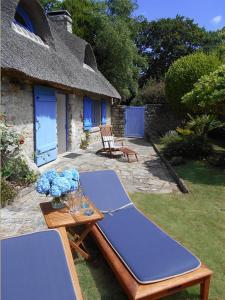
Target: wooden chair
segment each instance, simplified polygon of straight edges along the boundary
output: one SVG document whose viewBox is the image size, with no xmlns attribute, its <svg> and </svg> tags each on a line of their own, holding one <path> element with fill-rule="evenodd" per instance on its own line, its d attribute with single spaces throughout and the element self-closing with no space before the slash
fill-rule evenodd
<svg viewBox="0 0 225 300">
<path fill-rule="evenodd" d="M 110 125 L 106 125 L 102 126 L 99 126 L 100 130 L 101 137 L 103 148 L 99 149 L 96 153 L 96 154 L 101 153 L 107 153 L 112 158 L 114 153 L 120 151 L 120 153 L 124 145 L 124 140 L 122 139 L 115 139 L 114 135 L 113 137 L 112 126 Z M 120 145 L 118 144 L 116 143 L 120 143 Z"/>
<path fill-rule="evenodd" d="M 123 153 L 124 158 L 126 155 L 128 162 L 131 162 L 130 158 L 131 156 L 135 157 L 135 160 L 138 161 L 138 157 L 137 153 L 133 150 L 124 146 L 124 139 L 116 139 L 114 138 L 111 125 L 107 125 L 103 126 L 100 126 L 100 130 L 103 148 L 102 148 L 96 152 L 96 154 L 101 153 L 107 153 L 112 158 L 114 153 L 118 153 L 119 152 Z M 119 142 L 121 143 L 121 145 L 115 144 Z"/>
</svg>

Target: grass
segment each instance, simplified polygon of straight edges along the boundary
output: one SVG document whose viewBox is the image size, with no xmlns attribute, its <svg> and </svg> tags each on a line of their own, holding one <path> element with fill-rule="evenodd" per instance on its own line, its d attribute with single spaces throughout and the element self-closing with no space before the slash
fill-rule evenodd
<svg viewBox="0 0 225 300">
<path fill-rule="evenodd" d="M 185 181 L 191 192 L 187 194 L 176 193 L 164 195 L 159 195 L 138 193 L 130 196 L 138 208 L 159 225 L 174 238 L 189 249 L 214 271 L 213 277 L 210 290 L 210 300 L 225 300 L 225 294 L 224 284 L 225 280 L 225 174 L 222 170 L 207 166 L 204 162 L 194 162 L 190 161 L 185 165 L 176 168 L 178 173 Z M 99 252 L 97 248 L 91 240 L 87 242 L 94 258 L 92 262 L 87 262 L 79 257 L 75 259 L 76 265 L 81 286 L 85 300 L 110 299 L 127 300 L 113 274 Z M 165 299 L 190 300 L 199 299 L 199 288 L 197 286 Z"/>
</svg>

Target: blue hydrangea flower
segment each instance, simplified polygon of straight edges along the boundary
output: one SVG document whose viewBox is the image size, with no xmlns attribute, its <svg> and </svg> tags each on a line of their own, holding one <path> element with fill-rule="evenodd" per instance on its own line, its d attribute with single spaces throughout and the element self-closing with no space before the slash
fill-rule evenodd
<svg viewBox="0 0 225 300">
<path fill-rule="evenodd" d="M 43 174 L 42 176 L 47 178 L 51 183 L 54 179 L 55 178 L 59 176 L 57 172 L 53 169 L 51 169 L 49 170 L 44 173 Z"/>
<path fill-rule="evenodd" d="M 77 190 L 78 186 L 78 182 L 74 180 L 70 180 L 71 187 L 70 191 L 73 191 Z"/>
<path fill-rule="evenodd" d="M 79 172 L 75 169 L 70 169 L 71 174 L 72 172 L 73 178 L 73 179 L 79 181 Z"/>
<path fill-rule="evenodd" d="M 65 170 L 59 175 L 62 177 L 64 177 L 68 179 L 73 179 L 73 175 L 71 171 L 69 170 Z"/>
<path fill-rule="evenodd" d="M 70 192 L 71 185 L 69 181 L 69 180 L 64 177 L 57 177 L 52 181 L 52 185 L 57 186 L 58 186 L 58 187 L 62 194 L 64 194 L 68 192 L 69 190 Z"/>
<path fill-rule="evenodd" d="M 56 185 L 52 185 L 49 192 L 51 196 L 55 197 L 59 197 L 63 194 L 62 193 L 58 186 Z"/>
<path fill-rule="evenodd" d="M 42 177 L 39 178 L 36 184 L 36 191 L 39 193 L 44 194 L 48 194 L 50 188 L 50 184 L 48 179 L 47 178 L 42 176 Z"/>
</svg>

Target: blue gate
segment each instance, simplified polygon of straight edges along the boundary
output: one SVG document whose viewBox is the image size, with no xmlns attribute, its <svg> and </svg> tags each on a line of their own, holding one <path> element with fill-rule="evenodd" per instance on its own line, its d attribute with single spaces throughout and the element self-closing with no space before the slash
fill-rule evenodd
<svg viewBox="0 0 225 300">
<path fill-rule="evenodd" d="M 125 136 L 128 137 L 144 137 L 144 114 L 145 108 L 141 106 L 128 106 L 127 108 L 126 106 L 125 117 L 126 124 L 125 129 Z"/>
<path fill-rule="evenodd" d="M 35 154 L 37 167 L 54 160 L 57 158 L 57 134 L 56 111 L 56 100 L 55 93 L 54 89 L 48 87 L 40 86 L 34 86 L 35 110 Z"/>
</svg>

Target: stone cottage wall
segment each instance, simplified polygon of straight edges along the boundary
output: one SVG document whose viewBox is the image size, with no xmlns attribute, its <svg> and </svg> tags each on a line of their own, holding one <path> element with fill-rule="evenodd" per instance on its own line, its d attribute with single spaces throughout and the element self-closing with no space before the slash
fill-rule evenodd
<svg viewBox="0 0 225 300">
<path fill-rule="evenodd" d="M 83 97 L 74 94 L 70 94 L 72 95 L 69 95 L 68 108 L 68 150 L 71 151 L 75 151 L 79 149 L 80 148 L 81 138 L 83 135 Z"/>
<path fill-rule="evenodd" d="M 112 118 L 113 134 L 117 137 L 123 137 L 125 134 L 125 107 L 127 106 L 119 105 L 116 105 L 112 106 Z"/>
<path fill-rule="evenodd" d="M 1 112 L 6 114 L 9 119 L 11 124 L 13 124 L 16 131 L 22 134 L 25 138 L 25 142 L 22 146 L 22 148 L 27 155 L 33 160 L 34 154 L 34 140 L 33 103 L 33 92 L 32 85 L 27 82 L 20 83 L 20 82 L 7 76 L 2 76 L 1 95 Z"/>
<path fill-rule="evenodd" d="M 25 142 L 22 146 L 22 148 L 26 154 L 30 157 L 33 162 L 34 158 L 34 111 L 33 88 L 32 83 L 27 81 L 20 82 L 19 80 L 6 76 L 2 76 L 1 97 L 1 112 L 6 113 L 17 132 L 22 134 L 25 138 Z M 76 151 L 80 148 L 81 138 L 86 138 L 83 129 L 83 96 L 81 95 L 69 94 L 68 99 L 68 151 Z M 99 142 L 101 141 L 99 128 L 93 128 L 90 133 L 90 143 Z M 111 102 L 107 100 L 107 124 L 111 124 Z"/>
<path fill-rule="evenodd" d="M 147 104 L 145 107 L 145 135 L 146 137 L 155 138 L 163 135 L 170 130 L 174 130 L 175 128 L 181 124 L 181 118 L 180 118 L 173 113 L 171 109 L 167 103 L 164 103 L 160 104 Z"/>
</svg>

